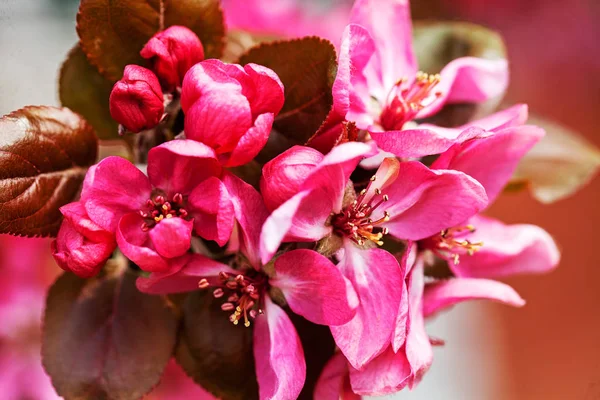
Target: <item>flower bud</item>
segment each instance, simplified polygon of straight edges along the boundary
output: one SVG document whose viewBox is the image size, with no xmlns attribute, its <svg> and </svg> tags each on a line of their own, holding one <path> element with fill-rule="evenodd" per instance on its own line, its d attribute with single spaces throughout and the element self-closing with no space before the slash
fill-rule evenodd
<svg viewBox="0 0 600 400">
<path fill-rule="evenodd" d="M 204 59 L 204 51 L 201 41 L 195 33 L 186 27 L 182 26 L 172 26 L 156 34 L 151 38 L 140 52 L 141 56 L 151 61 L 152 69 L 158 77 L 163 88 L 167 92 L 173 92 L 177 87 L 181 87 L 183 79 L 187 71 L 195 64 Z"/>
<path fill-rule="evenodd" d="M 323 159 L 323 155 L 318 151 L 310 147 L 298 146 L 294 146 L 267 163 L 263 166 L 260 188 L 267 208 L 272 211 L 299 192 L 301 186 L 308 177 L 312 171 Z"/>
<path fill-rule="evenodd" d="M 56 239 L 52 243 L 52 251 L 54 258 L 59 266 L 66 271 L 70 271 L 82 278 L 88 278 L 96 275 L 111 255 L 116 247 L 114 235 L 104 230 L 89 219 L 85 208 L 81 202 L 73 202 L 60 208 L 64 218 Z"/>
<path fill-rule="evenodd" d="M 111 116 L 128 130 L 135 133 L 155 127 L 160 121 L 164 112 L 164 103 L 163 96 L 159 81 L 153 72 L 145 68 L 135 65 L 129 65 L 125 67 L 123 78 L 114 85 L 110 96 L 109 103 Z"/>
</svg>

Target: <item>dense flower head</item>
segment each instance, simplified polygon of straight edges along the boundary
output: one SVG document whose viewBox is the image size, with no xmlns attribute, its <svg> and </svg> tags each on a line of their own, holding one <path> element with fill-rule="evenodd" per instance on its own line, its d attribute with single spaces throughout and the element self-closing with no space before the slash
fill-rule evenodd
<svg viewBox="0 0 600 400">
<path fill-rule="evenodd" d="M 204 50 L 201 42 L 195 33 L 185 26 L 179 26 L 175 25 L 168 28 L 154 35 L 143 48 L 140 53 L 142 57 L 150 60 L 154 72 L 157 76 L 164 90 L 170 92 L 181 86 L 185 75 L 192 66 L 204 59 Z"/>
<path fill-rule="evenodd" d="M 122 79 L 115 83 L 111 93 L 109 103 L 111 116 L 118 122 L 128 131 L 137 133 L 143 130 L 153 128 L 161 121 L 164 111 L 164 105 L 163 94 L 158 80 L 155 74 L 151 71 L 145 68 L 135 65 L 129 65 L 125 67 Z"/>
</svg>

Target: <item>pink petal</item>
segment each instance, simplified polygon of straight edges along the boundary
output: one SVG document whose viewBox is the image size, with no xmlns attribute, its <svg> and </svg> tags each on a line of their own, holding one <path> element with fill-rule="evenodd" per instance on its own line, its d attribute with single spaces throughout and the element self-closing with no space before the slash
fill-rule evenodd
<svg viewBox="0 0 600 400">
<path fill-rule="evenodd" d="M 270 113 L 265 113 L 258 116 L 254 122 L 254 124 L 239 140 L 236 147 L 227 158 L 223 165 L 227 167 L 231 167 L 243 165 L 248 163 L 254 159 L 266 144 L 271 131 L 272 126 L 274 119 L 274 114 Z"/>
<path fill-rule="evenodd" d="M 188 199 L 189 208 L 189 212 L 194 218 L 194 229 L 197 234 L 203 238 L 216 241 L 219 246 L 224 246 L 231 236 L 234 224 L 235 213 L 233 204 L 225 184 L 215 177 L 211 177 L 204 181 L 193 190 Z"/>
<path fill-rule="evenodd" d="M 378 90 L 372 85 L 375 91 L 370 92 L 382 102 L 387 94 L 384 90 L 389 90 L 401 78 L 413 78 L 417 70 L 417 64 L 412 45 L 412 27 L 408 0 L 357 0 L 354 4 L 351 14 L 351 23 L 360 25 L 368 31 L 373 39 L 376 49 L 376 58 L 378 62 L 371 63 L 367 76 L 371 77 L 380 76 L 382 80 L 382 87 Z"/>
<path fill-rule="evenodd" d="M 398 157 L 407 158 L 421 157 L 429 155 L 439 154 L 447 150 L 456 143 L 461 143 L 465 141 L 484 134 L 485 133 L 482 129 L 474 128 L 463 130 L 432 127 L 432 129 L 412 129 L 396 131 L 385 131 L 381 132 L 369 131 L 372 138 L 377 144 L 380 149 L 392 153 Z"/>
<path fill-rule="evenodd" d="M 284 87 L 278 76 L 273 70 L 258 64 L 251 63 L 244 65 L 244 71 L 248 78 L 243 86 L 245 95 L 249 99 L 253 115 L 257 116 L 263 114 L 270 114 L 277 115 L 283 106 L 285 100 L 284 95 Z"/>
<path fill-rule="evenodd" d="M 163 257 L 168 258 L 174 258 L 185 254 L 190 247 L 192 230 L 194 225 L 194 221 L 187 221 L 181 218 L 176 217 L 164 219 L 151 228 L 148 233 L 153 244 L 154 249 Z"/>
<path fill-rule="evenodd" d="M 324 325 L 341 325 L 350 321 L 354 316 L 358 303 L 358 299 L 351 284 L 344 277 L 337 268 L 329 259 L 314 251 L 306 249 L 300 249 L 287 252 L 277 258 L 274 265 L 276 273 L 276 278 L 270 280 L 271 285 L 282 290 L 288 304 L 293 311 L 314 323 Z"/>
<path fill-rule="evenodd" d="M 360 400 L 361 396 L 353 393 L 350 386 L 348 363 L 342 353 L 336 353 L 325 366 L 320 376 L 314 391 L 314 399 L 323 400 Z"/>
<path fill-rule="evenodd" d="M 396 354 L 389 345 L 385 351 L 363 367 L 361 370 L 350 368 L 350 379 L 352 390 L 356 393 L 362 395 L 371 395 L 378 396 L 397 392 L 407 386 L 412 375 L 412 371 L 405 352 L 401 351 Z"/>
<path fill-rule="evenodd" d="M 396 319 L 395 326 L 392 338 L 392 347 L 394 352 L 398 352 L 402 346 L 404 346 L 406 342 L 408 327 L 410 323 L 409 308 L 411 306 L 411 302 L 415 297 L 416 293 L 411 292 L 409 297 L 408 277 L 414 266 L 417 258 L 418 250 L 417 245 L 412 241 L 407 242 L 407 247 L 399 263 L 401 272 L 401 274 L 405 277 L 402 283 L 402 295 L 398 313 Z M 417 297 L 418 301 L 422 294 L 422 288 Z"/>
<path fill-rule="evenodd" d="M 474 242 L 483 242 L 483 246 L 471 256 L 466 255 L 461 257 L 459 264 L 450 266 L 454 273 L 459 277 L 491 278 L 530 273 L 543 273 L 548 272 L 556 267 L 560 259 L 560 254 L 555 242 L 547 232 L 538 226 L 526 224 L 507 225 L 495 219 L 479 215 L 470 219 L 468 223 L 475 227 L 476 231 L 464 238 Z"/>
<path fill-rule="evenodd" d="M 169 264 L 152 246 L 148 232 L 144 232 L 141 227 L 143 223 L 142 217 L 135 213 L 129 213 L 122 217 L 118 225 L 116 233 L 117 243 L 122 253 L 129 259 L 139 266 L 142 270 L 151 272 L 158 271 L 165 271 L 171 268 Z"/>
<path fill-rule="evenodd" d="M 344 248 L 345 254 L 339 264 L 343 274 L 351 281 L 359 297 L 360 303 L 355 316 L 349 323 L 341 326 L 332 326 L 331 330 L 336 343 L 353 367 L 360 369 L 382 352 L 389 345 L 402 293 L 402 283 L 404 278 L 401 274 L 398 262 L 393 255 L 384 250 L 378 249 L 363 250 L 358 248 L 350 241 L 346 241 Z"/>
<path fill-rule="evenodd" d="M 164 190 L 170 198 L 177 193 L 187 195 L 199 184 L 209 177 L 219 176 L 221 172 L 221 167 L 216 157 L 214 150 L 204 144 L 191 140 L 173 140 L 151 149 L 148 154 L 148 176 L 154 187 Z"/>
<path fill-rule="evenodd" d="M 199 254 L 191 254 L 182 256 L 171 262 L 171 267 L 168 271 L 160 272 L 154 272 L 148 277 L 141 277 L 137 279 L 136 284 L 140 291 L 151 294 L 161 294 L 178 293 L 198 290 L 198 286 L 201 279 L 205 278 L 216 283 L 220 271 L 236 274 L 237 272 L 228 266 L 209 258 Z"/>
<path fill-rule="evenodd" d="M 103 160 L 95 167 L 93 175 L 88 182 L 85 194 L 85 208 L 91 220 L 107 231 L 114 232 L 121 217 L 130 212 L 136 212 L 144 206 L 151 193 L 151 187 L 147 177 L 129 161 L 119 157 L 112 156 Z"/>
<path fill-rule="evenodd" d="M 65 220 L 69 221 L 73 227 L 88 239 L 99 242 L 104 241 L 114 241 L 114 234 L 111 233 L 103 229 L 92 221 L 90 219 L 82 202 L 75 202 L 65 205 L 59 209 Z"/>
<path fill-rule="evenodd" d="M 256 371 L 259 387 L 259 395 L 261 400 L 274 399 L 296 399 L 302 390 L 306 375 L 306 367 L 302 345 L 299 337 L 291 321 L 284 311 L 272 302 L 267 295 L 264 302 L 265 308 L 265 315 L 260 315 L 255 319 L 254 334 L 254 352 Z"/>
<path fill-rule="evenodd" d="M 370 35 L 362 26 L 351 24 L 346 27 L 343 35 L 338 64 L 336 79 L 333 86 L 334 107 L 332 111 L 343 119 L 355 122 L 361 128 L 366 128 L 373 123 L 373 119 L 368 112 L 368 107 L 365 101 L 369 101 L 370 97 L 367 80 L 363 73 L 365 68 L 375 53 L 375 45 Z"/>
<path fill-rule="evenodd" d="M 471 176 L 484 186 L 489 200 L 490 205 L 496 199 L 513 174 L 520 160 L 545 134 L 544 130 L 538 127 L 525 125 L 503 129 L 490 136 L 456 145 L 443 154 L 432 164 L 432 168 L 437 169 L 441 168 L 461 171 Z"/>
<path fill-rule="evenodd" d="M 423 315 L 427 317 L 443 309 L 464 301 L 473 300 L 490 300 L 517 307 L 523 306 L 525 302 L 514 289 L 503 283 L 496 281 L 484 279 L 466 278 L 455 278 L 430 284 L 425 287 L 423 302 Z"/>
<path fill-rule="evenodd" d="M 270 161 L 263 166 L 260 184 L 260 190 L 267 207 L 271 212 L 300 191 L 301 186 L 317 165 L 321 163 L 324 157 L 320 152 L 310 147 L 302 146 L 293 146 Z"/>
<path fill-rule="evenodd" d="M 181 103 L 185 116 L 185 128 L 186 136 L 190 139 L 199 141 L 215 149 L 218 154 L 232 152 L 239 139 L 252 127 L 253 118 L 249 102 L 242 92 L 242 86 L 239 81 L 232 77 L 220 66 L 212 62 L 203 61 L 193 66 L 188 72 L 183 80 Z"/>
<path fill-rule="evenodd" d="M 483 187 L 471 177 L 461 172 L 443 170 L 432 170 L 417 161 L 400 162 L 399 178 L 383 192 L 389 196 L 389 201 L 382 205 L 390 214 L 390 221 L 385 224 L 390 230 L 391 235 L 402 239 L 417 240 L 428 237 L 444 229 L 462 223 L 475 214 L 487 205 L 487 199 Z"/>
<path fill-rule="evenodd" d="M 440 92 L 441 96 L 429 106 L 420 111 L 416 118 L 424 118 L 433 114 L 438 111 L 447 103 L 480 103 L 490 99 L 499 97 L 506 91 L 508 84 L 508 62 L 503 59 L 491 60 L 472 57 L 463 57 L 452 61 L 440 72 L 441 78 L 440 83 L 435 87 L 436 92 Z"/>
<path fill-rule="evenodd" d="M 239 225 L 241 237 L 240 247 L 242 252 L 247 256 L 251 264 L 257 268 L 260 264 L 260 257 L 259 250 L 261 230 L 264 223 L 268 215 L 268 213 L 261 196 L 253 187 L 229 172 L 225 172 L 222 178 L 222 180 L 230 195 L 236 219 Z"/>
</svg>

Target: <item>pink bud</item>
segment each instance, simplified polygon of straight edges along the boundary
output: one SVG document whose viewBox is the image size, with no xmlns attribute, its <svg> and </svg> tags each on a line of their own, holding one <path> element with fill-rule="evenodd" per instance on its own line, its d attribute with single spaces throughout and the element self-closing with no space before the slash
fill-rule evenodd
<svg viewBox="0 0 600 400">
<path fill-rule="evenodd" d="M 312 171 L 323 159 L 323 155 L 318 151 L 309 147 L 295 146 L 275 158 L 264 165 L 260 186 L 267 208 L 272 211 L 299 192 L 301 186 Z"/>
<path fill-rule="evenodd" d="M 173 92 L 177 87 L 181 87 L 183 79 L 187 71 L 195 64 L 204 59 L 204 51 L 201 41 L 195 33 L 186 27 L 182 26 L 172 26 L 154 35 L 148 42 L 140 52 L 141 56 L 151 61 L 152 69 L 158 77 L 163 88 L 168 92 Z"/>
<path fill-rule="evenodd" d="M 123 78 L 114 85 L 109 100 L 110 112 L 113 118 L 128 130 L 135 133 L 155 127 L 160 121 L 164 113 L 163 96 L 157 77 L 153 72 L 145 68 L 135 65 L 129 65 L 125 67 Z"/>
</svg>

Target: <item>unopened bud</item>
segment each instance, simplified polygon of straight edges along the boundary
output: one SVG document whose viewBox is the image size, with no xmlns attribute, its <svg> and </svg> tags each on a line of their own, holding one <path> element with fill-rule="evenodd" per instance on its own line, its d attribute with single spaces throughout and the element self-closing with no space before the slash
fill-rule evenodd
<svg viewBox="0 0 600 400">
<path fill-rule="evenodd" d="M 160 122 L 164 112 L 163 95 L 157 78 L 151 70 L 135 65 L 129 65 L 125 67 L 123 78 L 116 83 L 113 88 L 110 96 L 109 103 L 111 116 L 128 130 L 135 133 L 155 127 Z"/>
</svg>

